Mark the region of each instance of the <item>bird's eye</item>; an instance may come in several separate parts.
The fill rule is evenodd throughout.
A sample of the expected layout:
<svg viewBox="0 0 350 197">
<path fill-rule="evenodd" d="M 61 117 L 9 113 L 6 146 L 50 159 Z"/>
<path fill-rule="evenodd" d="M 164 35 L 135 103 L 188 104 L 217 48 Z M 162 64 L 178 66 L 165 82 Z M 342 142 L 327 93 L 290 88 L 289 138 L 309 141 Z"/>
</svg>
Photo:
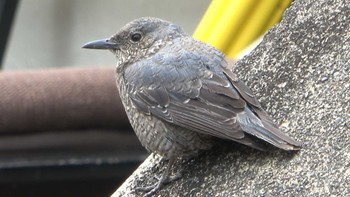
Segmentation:
<svg viewBox="0 0 350 197">
<path fill-rule="evenodd" d="M 131 39 L 133 42 L 137 42 L 141 40 L 142 36 L 140 33 L 134 33 L 131 35 Z"/>
</svg>

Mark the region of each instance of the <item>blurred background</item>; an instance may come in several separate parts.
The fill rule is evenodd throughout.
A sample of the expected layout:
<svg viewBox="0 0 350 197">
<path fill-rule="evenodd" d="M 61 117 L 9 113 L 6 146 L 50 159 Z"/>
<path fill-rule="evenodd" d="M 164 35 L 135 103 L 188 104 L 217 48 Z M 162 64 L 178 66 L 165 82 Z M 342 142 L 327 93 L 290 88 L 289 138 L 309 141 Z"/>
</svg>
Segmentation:
<svg viewBox="0 0 350 197">
<path fill-rule="evenodd" d="M 192 34 L 210 3 L 209 0 L 194 1 L 180 0 L 175 1 L 163 0 L 105 0 L 101 1 L 89 0 L 28 0 L 24 1 L 0 0 L 1 20 L 8 20 L 1 24 L 3 34 L 5 26 L 10 29 L 7 40 L 1 33 L 3 46 L 7 42 L 1 65 L 0 80 L 0 127 L 0 196 L 110 196 L 144 159 L 148 154 L 140 144 L 124 117 L 120 118 L 109 114 L 123 110 L 118 106 L 109 107 L 108 103 L 115 103 L 110 97 L 114 97 L 115 88 L 113 76 L 115 57 L 107 51 L 85 50 L 80 48 L 86 42 L 107 37 L 115 33 L 128 22 L 141 16 L 152 16 L 172 21 L 182 26 L 187 33 Z M 74 88 L 88 91 L 96 91 L 98 95 L 93 95 L 96 101 L 89 101 L 84 92 L 82 98 L 77 98 Z M 111 81 L 106 87 L 92 84 L 90 79 L 96 72 L 100 81 Z M 74 97 L 63 106 L 56 106 L 57 98 Z M 93 125 L 93 128 L 85 128 L 84 122 L 97 121 L 108 126 Z M 84 72 L 86 83 L 76 83 L 74 77 L 79 76 L 79 72 Z M 96 67 L 110 68 L 110 76 L 99 70 L 93 71 Z M 84 68 L 93 68 L 89 71 L 80 70 L 70 71 L 71 67 Z M 72 88 L 68 91 L 60 89 L 63 82 Z M 46 68 L 55 69 L 49 74 L 37 74 L 45 72 Z M 81 125 L 68 123 L 80 118 Z M 18 89 L 20 96 L 10 97 Z M 85 111 L 92 106 L 103 108 Z M 38 95 L 38 88 L 43 93 L 52 96 Z M 51 119 L 59 122 L 66 126 L 56 125 Z M 80 115 L 84 113 L 98 114 L 94 116 Z M 54 88 L 45 84 L 58 83 Z M 14 18 L 9 17 L 13 8 Z M 59 71 L 65 67 L 69 71 Z M 37 101 L 41 96 L 46 98 Z M 121 123 L 114 124 L 115 120 Z"/>
<path fill-rule="evenodd" d="M 175 1 L 165 0 L 130 0 L 126 1 L 118 0 L 105 0 L 101 1 L 87 0 L 26 0 L 19 2 L 16 10 L 15 17 L 4 59 L 2 69 L 8 70 L 21 69 L 32 69 L 46 67 L 69 67 L 73 66 L 88 67 L 107 65 L 113 65 L 115 61 L 114 56 L 105 51 L 82 50 L 81 47 L 86 42 L 111 36 L 115 33 L 124 25 L 128 22 L 139 17 L 148 16 L 158 17 L 179 24 L 187 33 L 192 34 L 200 21 L 210 3 L 210 0 L 193 1 L 179 0 Z"/>
</svg>

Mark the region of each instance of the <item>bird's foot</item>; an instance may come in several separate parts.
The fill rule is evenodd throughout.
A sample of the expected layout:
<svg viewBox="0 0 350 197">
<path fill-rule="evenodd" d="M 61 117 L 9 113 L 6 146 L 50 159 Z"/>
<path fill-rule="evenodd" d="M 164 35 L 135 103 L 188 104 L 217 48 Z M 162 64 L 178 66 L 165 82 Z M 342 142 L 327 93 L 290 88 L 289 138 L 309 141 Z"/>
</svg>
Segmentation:
<svg viewBox="0 0 350 197">
<path fill-rule="evenodd" d="M 175 175 L 169 176 L 164 178 L 164 180 L 162 180 L 162 177 L 155 176 L 155 177 L 158 181 L 157 183 L 161 181 L 162 181 L 162 184 L 165 185 L 170 183 L 176 180 L 181 178 L 182 176 L 182 171 L 177 172 Z"/>
<path fill-rule="evenodd" d="M 144 194 L 143 197 L 147 197 L 151 196 L 157 191 L 161 188 L 164 183 L 162 183 L 158 181 L 158 182 L 152 185 L 147 186 L 143 187 L 139 187 L 135 188 L 135 191 L 138 192 L 148 192 Z"/>
<path fill-rule="evenodd" d="M 135 188 L 135 191 L 138 192 L 148 192 L 142 197 L 147 197 L 151 196 L 161 188 L 161 187 L 174 181 L 177 180 L 182 177 L 182 171 L 179 172 L 172 176 L 164 177 L 161 176 L 161 177 L 156 176 L 157 182 L 154 184 L 148 186 Z"/>
<path fill-rule="evenodd" d="M 144 197 L 148 197 L 151 196 L 159 190 L 162 186 L 167 184 L 178 179 L 182 177 L 182 171 L 180 171 L 174 175 L 173 176 L 169 176 L 170 170 L 174 161 L 169 161 L 168 165 L 162 175 L 159 177 L 156 176 L 157 182 L 154 184 L 147 186 L 143 187 L 139 187 L 135 188 L 135 191 L 138 192 L 147 192 L 144 196 Z"/>
</svg>

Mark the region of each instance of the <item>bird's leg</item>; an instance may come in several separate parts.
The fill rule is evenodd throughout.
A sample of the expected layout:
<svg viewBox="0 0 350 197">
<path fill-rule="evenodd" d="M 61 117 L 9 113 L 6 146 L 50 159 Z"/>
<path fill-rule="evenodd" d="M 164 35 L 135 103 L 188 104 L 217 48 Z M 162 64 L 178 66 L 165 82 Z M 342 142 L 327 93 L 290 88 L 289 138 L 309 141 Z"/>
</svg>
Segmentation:
<svg viewBox="0 0 350 197">
<path fill-rule="evenodd" d="M 182 174 L 181 173 L 177 173 L 174 177 L 170 177 L 170 175 L 171 169 L 176 160 L 176 158 L 171 158 L 173 159 L 170 159 L 166 167 L 165 166 L 165 170 L 162 174 L 160 178 L 156 177 L 157 181 L 158 179 L 157 183 L 154 184 L 149 186 L 143 187 L 135 188 L 136 191 L 141 191 L 148 192 L 143 196 L 145 197 L 153 195 L 156 192 L 165 184 L 167 184 L 181 177 Z"/>
</svg>

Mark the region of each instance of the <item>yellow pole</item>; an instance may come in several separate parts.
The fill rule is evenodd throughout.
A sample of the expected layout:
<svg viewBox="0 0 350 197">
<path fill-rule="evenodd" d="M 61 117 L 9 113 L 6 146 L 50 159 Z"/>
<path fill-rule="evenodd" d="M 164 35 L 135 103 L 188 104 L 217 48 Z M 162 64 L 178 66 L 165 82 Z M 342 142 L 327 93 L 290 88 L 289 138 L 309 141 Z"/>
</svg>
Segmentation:
<svg viewBox="0 0 350 197">
<path fill-rule="evenodd" d="M 277 9 L 274 12 L 274 14 L 270 21 L 268 23 L 266 27 L 268 29 L 272 27 L 281 20 L 282 17 L 284 12 L 290 5 L 292 1 L 293 0 L 281 0 L 280 4 L 279 4 Z"/>
<path fill-rule="evenodd" d="M 194 38 L 202 41 L 205 42 L 210 35 L 212 31 L 213 30 L 214 30 L 217 23 L 217 22 L 221 20 L 221 14 L 223 10 L 225 10 L 226 5 L 232 0 L 213 0 L 195 31 L 193 35 Z"/>
<path fill-rule="evenodd" d="M 193 35 L 194 38 L 207 43 L 217 48 L 226 54 L 227 57 L 234 58 L 238 56 L 241 50 L 245 48 L 259 36 L 280 20 L 281 17 L 284 11 L 290 4 L 292 0 L 213 0 L 210 5 Z"/>
<path fill-rule="evenodd" d="M 266 22 L 273 14 L 273 12 L 276 8 L 279 2 L 279 0 L 258 0 L 257 2 L 258 4 L 256 8 L 251 14 L 249 18 L 244 25 L 238 35 L 237 38 L 230 43 L 230 48 L 226 51 L 225 52 L 228 57 L 232 58 L 237 57 L 237 56 L 241 50 L 242 50 L 258 37 L 266 24 Z"/>
<path fill-rule="evenodd" d="M 212 31 L 209 37 L 206 41 L 207 43 L 216 47 L 225 53 L 236 36 L 239 32 L 241 27 L 246 21 L 249 16 L 249 10 L 253 9 L 255 0 L 234 0 L 227 5 L 225 10 L 224 10 L 220 21 L 217 21 L 216 27 Z"/>
</svg>

